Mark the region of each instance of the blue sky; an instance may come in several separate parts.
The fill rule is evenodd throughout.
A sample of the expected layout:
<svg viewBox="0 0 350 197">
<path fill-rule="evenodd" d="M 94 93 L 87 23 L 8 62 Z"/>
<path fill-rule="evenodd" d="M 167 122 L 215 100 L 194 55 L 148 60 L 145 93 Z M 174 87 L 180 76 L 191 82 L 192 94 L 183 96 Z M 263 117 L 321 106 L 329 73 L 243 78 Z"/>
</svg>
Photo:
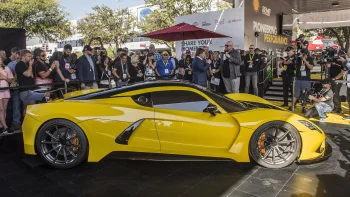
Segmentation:
<svg viewBox="0 0 350 197">
<path fill-rule="evenodd" d="M 91 13 L 92 11 L 92 7 L 99 5 L 99 6 L 104 5 L 111 7 L 113 9 L 117 9 L 118 5 L 117 0 L 59 0 L 60 4 L 65 7 L 65 9 L 70 15 L 69 19 L 73 19 L 73 20 L 77 19 L 82 18 L 87 14 L 85 13 Z M 135 6 L 144 4 L 144 0 L 121 0 L 120 7 L 122 8 Z"/>
</svg>

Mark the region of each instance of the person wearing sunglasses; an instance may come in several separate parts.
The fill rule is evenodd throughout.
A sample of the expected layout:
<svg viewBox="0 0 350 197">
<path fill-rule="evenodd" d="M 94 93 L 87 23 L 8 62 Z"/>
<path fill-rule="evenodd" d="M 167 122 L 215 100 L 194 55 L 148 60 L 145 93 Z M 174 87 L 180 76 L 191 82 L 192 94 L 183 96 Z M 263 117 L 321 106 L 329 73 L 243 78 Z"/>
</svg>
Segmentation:
<svg viewBox="0 0 350 197">
<path fill-rule="evenodd" d="M 241 58 L 240 53 L 239 51 L 234 49 L 233 46 L 233 41 L 228 41 L 225 46 L 225 50 L 221 57 L 220 68 L 221 73 L 226 89 L 227 93 L 239 93 L 240 83 L 240 78 L 241 74 L 240 70 Z"/>
<path fill-rule="evenodd" d="M 166 51 L 165 50 L 162 54 L 162 59 L 157 61 L 156 64 L 156 68 L 155 70 L 157 75 L 159 79 L 168 79 L 172 77 L 174 75 L 175 65 L 173 65 L 172 61 L 169 61 L 169 53 Z"/>
<path fill-rule="evenodd" d="M 260 57 L 259 56 L 256 52 L 255 54 L 255 47 L 254 45 L 250 45 L 249 50 L 249 54 L 246 55 L 244 59 L 245 69 L 246 73 L 245 74 L 245 93 L 250 93 L 250 85 L 252 85 L 253 89 L 254 95 L 258 95 L 258 89 L 257 85 L 258 81 L 258 75 L 257 75 Z"/>
</svg>

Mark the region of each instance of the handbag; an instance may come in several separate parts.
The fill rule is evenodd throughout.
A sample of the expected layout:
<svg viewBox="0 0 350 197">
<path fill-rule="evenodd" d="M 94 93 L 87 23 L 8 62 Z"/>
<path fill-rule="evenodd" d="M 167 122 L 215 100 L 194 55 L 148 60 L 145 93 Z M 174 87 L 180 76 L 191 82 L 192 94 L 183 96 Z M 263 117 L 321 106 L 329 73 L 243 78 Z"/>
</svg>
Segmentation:
<svg viewBox="0 0 350 197">
<path fill-rule="evenodd" d="M 44 79 L 40 77 L 38 77 L 36 71 L 37 65 L 36 63 L 34 75 L 35 77 L 35 85 L 40 85 L 47 84 L 51 85 L 53 83 L 53 79 L 47 78 Z"/>
</svg>

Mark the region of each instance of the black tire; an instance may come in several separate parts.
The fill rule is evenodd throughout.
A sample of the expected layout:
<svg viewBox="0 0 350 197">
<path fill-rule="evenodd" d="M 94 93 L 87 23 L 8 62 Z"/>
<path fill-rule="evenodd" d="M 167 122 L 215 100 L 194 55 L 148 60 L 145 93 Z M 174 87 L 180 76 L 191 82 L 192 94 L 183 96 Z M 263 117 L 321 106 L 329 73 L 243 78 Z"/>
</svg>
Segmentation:
<svg viewBox="0 0 350 197">
<path fill-rule="evenodd" d="M 249 153 L 251 157 L 255 162 L 264 167 L 269 168 L 282 168 L 290 165 L 297 159 L 300 154 L 301 146 L 301 138 L 299 133 L 293 126 L 288 123 L 280 121 L 273 121 L 265 124 L 259 127 L 254 133 L 251 138 L 249 146 Z"/>
<path fill-rule="evenodd" d="M 37 133 L 36 140 L 36 149 L 41 158 L 48 164 L 53 167 L 61 169 L 66 169 L 74 167 L 80 164 L 87 159 L 89 148 L 87 138 L 85 134 L 81 128 L 72 122 L 67 120 L 61 119 L 55 119 L 47 122 L 43 125 Z"/>
</svg>

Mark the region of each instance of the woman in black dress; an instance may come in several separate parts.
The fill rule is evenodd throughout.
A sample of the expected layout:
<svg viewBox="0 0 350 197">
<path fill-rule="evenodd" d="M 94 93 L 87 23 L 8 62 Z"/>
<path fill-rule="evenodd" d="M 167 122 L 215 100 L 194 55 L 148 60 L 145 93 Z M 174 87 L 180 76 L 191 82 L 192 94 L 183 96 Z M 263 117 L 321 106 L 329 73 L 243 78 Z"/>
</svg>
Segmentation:
<svg viewBox="0 0 350 197">
<path fill-rule="evenodd" d="M 212 61 L 210 65 L 210 84 L 210 88 L 216 92 L 219 92 L 219 85 L 216 85 L 212 83 L 211 82 L 212 80 L 214 83 L 214 80 L 220 84 L 220 76 L 221 78 L 220 71 L 220 63 L 219 54 L 216 52 L 215 52 L 211 54 L 211 59 Z"/>
</svg>

